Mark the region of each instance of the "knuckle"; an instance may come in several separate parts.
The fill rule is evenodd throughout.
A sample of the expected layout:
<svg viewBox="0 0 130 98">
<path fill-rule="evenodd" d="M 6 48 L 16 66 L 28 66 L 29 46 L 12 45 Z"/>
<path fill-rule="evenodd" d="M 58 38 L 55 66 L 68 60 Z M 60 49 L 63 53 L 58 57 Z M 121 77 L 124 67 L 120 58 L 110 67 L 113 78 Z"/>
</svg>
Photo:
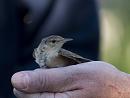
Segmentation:
<svg viewBox="0 0 130 98">
<path fill-rule="evenodd" d="M 39 75 L 40 79 L 40 82 L 42 90 L 44 89 L 42 88 L 46 89 L 47 87 L 47 74 L 44 73 L 44 75 L 42 74 Z"/>
</svg>

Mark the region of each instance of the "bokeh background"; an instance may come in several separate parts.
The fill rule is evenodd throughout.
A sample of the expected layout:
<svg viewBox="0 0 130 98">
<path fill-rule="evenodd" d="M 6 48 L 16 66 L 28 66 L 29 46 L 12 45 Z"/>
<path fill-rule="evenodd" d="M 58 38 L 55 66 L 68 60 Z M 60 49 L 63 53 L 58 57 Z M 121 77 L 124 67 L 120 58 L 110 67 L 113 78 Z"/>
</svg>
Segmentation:
<svg viewBox="0 0 130 98">
<path fill-rule="evenodd" d="M 126 72 L 129 73 L 130 73 L 130 1 L 128 0 L 100 0 L 100 14 L 101 30 L 101 43 L 100 54 L 101 59 L 114 65 L 121 70 Z"/>
</svg>

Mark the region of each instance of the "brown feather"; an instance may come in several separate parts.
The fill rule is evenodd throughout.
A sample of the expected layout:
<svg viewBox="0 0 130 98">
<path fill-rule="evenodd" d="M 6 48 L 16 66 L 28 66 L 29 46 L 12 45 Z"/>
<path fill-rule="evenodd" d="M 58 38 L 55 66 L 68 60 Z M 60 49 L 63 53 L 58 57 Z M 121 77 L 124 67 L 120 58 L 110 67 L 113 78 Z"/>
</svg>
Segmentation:
<svg viewBox="0 0 130 98">
<path fill-rule="evenodd" d="M 63 55 L 62 56 L 72 60 L 76 62 L 78 65 L 78 63 L 91 62 L 92 60 L 85 58 L 77 54 L 62 48 L 61 48 L 59 52 L 59 55 Z"/>
</svg>

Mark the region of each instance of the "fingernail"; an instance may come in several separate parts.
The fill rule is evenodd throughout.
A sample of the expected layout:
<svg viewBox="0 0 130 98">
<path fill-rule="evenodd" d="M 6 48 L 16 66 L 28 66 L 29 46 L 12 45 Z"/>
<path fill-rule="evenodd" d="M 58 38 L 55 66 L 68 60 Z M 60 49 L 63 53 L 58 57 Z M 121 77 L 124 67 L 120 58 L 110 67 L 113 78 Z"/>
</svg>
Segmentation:
<svg viewBox="0 0 130 98">
<path fill-rule="evenodd" d="M 18 89 L 26 89 L 27 87 L 28 81 L 29 83 L 29 78 L 27 73 L 23 72 L 17 72 L 19 73 L 15 73 L 12 77 L 11 81 L 14 87 Z"/>
</svg>

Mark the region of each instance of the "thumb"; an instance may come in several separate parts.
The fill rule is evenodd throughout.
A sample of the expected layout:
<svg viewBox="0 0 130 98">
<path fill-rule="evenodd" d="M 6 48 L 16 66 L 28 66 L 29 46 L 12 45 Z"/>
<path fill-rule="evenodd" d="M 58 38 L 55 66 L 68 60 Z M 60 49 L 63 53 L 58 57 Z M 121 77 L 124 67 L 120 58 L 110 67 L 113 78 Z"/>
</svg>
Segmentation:
<svg viewBox="0 0 130 98">
<path fill-rule="evenodd" d="M 77 89 L 77 87 L 75 82 L 77 82 L 76 78 L 75 78 L 73 73 L 76 71 L 77 71 L 77 67 L 75 67 L 79 65 L 73 65 L 75 66 L 70 66 L 65 68 L 61 68 L 45 69 L 37 69 L 33 71 L 24 71 L 16 73 L 13 75 L 11 81 L 14 87 L 15 88 L 20 91 L 30 93 L 46 92 L 61 92 L 73 89 Z"/>
</svg>

